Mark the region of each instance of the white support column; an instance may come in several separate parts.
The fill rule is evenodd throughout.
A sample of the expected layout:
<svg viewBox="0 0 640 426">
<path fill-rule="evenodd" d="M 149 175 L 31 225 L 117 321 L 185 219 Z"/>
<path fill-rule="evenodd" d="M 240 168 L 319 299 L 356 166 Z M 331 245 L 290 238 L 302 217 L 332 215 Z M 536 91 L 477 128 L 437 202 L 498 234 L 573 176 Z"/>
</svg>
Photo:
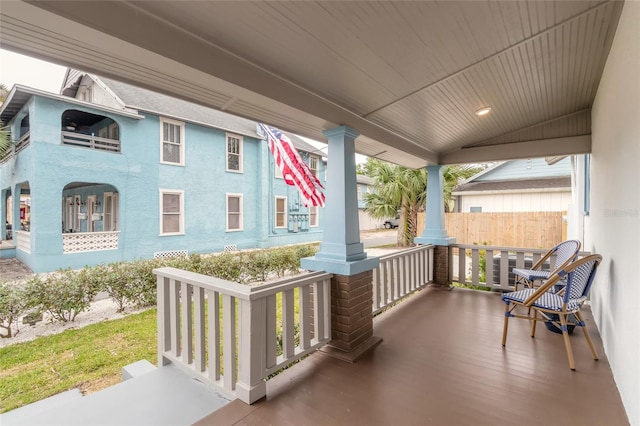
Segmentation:
<svg viewBox="0 0 640 426">
<path fill-rule="evenodd" d="M 359 134 L 356 130 L 345 126 L 329 130 L 323 132 L 328 139 L 328 166 L 326 188 L 326 207 L 324 213 L 324 220 L 323 241 L 320 246 L 320 250 L 314 257 L 302 259 L 302 267 L 311 270 L 322 270 L 333 273 L 348 276 L 354 275 L 376 268 L 379 263 L 378 258 L 368 258 L 363 245 L 360 241 L 357 198 L 357 191 L 355 159 L 355 139 Z"/>
<path fill-rule="evenodd" d="M 445 227 L 444 204 L 443 191 L 444 185 L 443 170 L 444 166 L 440 165 L 431 165 L 426 167 L 428 175 L 427 180 L 426 214 L 425 225 L 422 236 L 414 238 L 414 242 L 418 244 L 432 244 L 440 246 L 446 246 L 455 243 L 455 238 L 449 237 Z"/>
</svg>

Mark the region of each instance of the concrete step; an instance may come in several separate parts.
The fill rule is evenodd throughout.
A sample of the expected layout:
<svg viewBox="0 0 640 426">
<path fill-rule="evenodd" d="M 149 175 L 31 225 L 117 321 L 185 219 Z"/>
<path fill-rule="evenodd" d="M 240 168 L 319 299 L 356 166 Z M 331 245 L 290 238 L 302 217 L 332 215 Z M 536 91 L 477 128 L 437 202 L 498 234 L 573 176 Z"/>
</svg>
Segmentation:
<svg viewBox="0 0 640 426">
<path fill-rule="evenodd" d="M 20 424 L 21 419 L 30 417 L 64 405 L 71 401 L 82 398 L 82 394 L 78 388 L 69 390 L 31 404 L 21 407 L 0 415 L 0 425 L 4 426 L 14 424 Z"/>
<path fill-rule="evenodd" d="M 107 389 L 83 397 L 68 400 L 40 409 L 29 409 L 35 404 L 3 414 L 0 420 L 1 426 L 26 425 L 81 425 L 85 426 L 100 425 L 190 425 L 231 401 L 212 388 L 194 379 L 173 365 L 168 365 L 129 379 Z"/>
</svg>

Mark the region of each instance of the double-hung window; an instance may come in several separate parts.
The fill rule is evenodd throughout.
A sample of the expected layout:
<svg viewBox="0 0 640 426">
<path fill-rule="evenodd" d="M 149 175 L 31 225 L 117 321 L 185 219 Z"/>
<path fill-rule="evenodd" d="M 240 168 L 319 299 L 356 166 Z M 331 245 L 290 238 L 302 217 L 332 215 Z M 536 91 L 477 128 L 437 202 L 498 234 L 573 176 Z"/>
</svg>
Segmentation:
<svg viewBox="0 0 640 426">
<path fill-rule="evenodd" d="M 243 143 L 243 137 L 236 135 L 226 133 L 226 144 L 227 152 L 226 169 L 227 171 L 236 172 L 243 172 L 242 162 L 243 163 L 242 153 Z"/>
<path fill-rule="evenodd" d="M 174 190 L 160 189 L 160 235 L 169 235 L 184 234 L 184 191 L 180 190 Z"/>
<path fill-rule="evenodd" d="M 319 165 L 318 157 L 313 155 L 309 157 L 309 168 L 313 174 L 317 177 L 319 177 L 319 170 L 318 163 Z"/>
<path fill-rule="evenodd" d="M 243 205 L 242 194 L 234 194 L 226 193 L 226 231 L 239 231 L 243 230 Z"/>
<path fill-rule="evenodd" d="M 319 225 L 319 207 L 317 206 L 310 206 L 309 209 L 309 227 L 318 227 Z"/>
<path fill-rule="evenodd" d="M 275 228 L 287 228 L 287 197 L 275 197 Z"/>
<path fill-rule="evenodd" d="M 160 119 L 161 130 L 161 163 L 177 165 L 184 165 L 184 146 L 185 140 L 184 136 L 185 130 L 184 123 L 164 118 Z"/>
</svg>

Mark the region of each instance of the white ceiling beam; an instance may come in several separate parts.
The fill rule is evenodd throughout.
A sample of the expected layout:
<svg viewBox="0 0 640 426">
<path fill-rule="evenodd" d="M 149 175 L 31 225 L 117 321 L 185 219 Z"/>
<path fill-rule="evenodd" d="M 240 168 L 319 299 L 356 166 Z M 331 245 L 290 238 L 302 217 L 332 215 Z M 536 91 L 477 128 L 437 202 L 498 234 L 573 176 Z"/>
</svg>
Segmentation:
<svg viewBox="0 0 640 426">
<path fill-rule="evenodd" d="M 518 159 L 535 158 L 564 155 L 582 154 L 591 153 L 591 135 L 546 139 L 504 144 L 464 148 L 439 155 L 439 164 L 460 164 L 480 162 L 499 161 Z"/>
</svg>

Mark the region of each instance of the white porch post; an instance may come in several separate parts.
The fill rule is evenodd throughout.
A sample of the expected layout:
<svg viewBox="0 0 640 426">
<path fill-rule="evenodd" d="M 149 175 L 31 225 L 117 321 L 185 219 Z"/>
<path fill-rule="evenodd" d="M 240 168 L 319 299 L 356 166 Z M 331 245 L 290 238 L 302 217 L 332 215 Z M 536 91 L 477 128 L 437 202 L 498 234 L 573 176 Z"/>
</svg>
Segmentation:
<svg viewBox="0 0 640 426">
<path fill-rule="evenodd" d="M 368 258 L 360 239 L 357 198 L 357 191 L 355 159 L 355 138 L 360 134 L 357 130 L 344 126 L 329 130 L 323 132 L 328 139 L 328 164 L 326 188 L 326 206 L 324 214 L 324 221 L 323 240 L 320 246 L 320 251 L 313 257 L 302 259 L 302 268 L 316 271 L 323 270 L 327 272 L 349 276 L 375 269 L 379 263 L 379 258 Z"/>
<path fill-rule="evenodd" d="M 455 243 L 455 238 L 449 237 L 445 227 L 444 205 L 443 190 L 444 186 L 443 171 L 444 166 L 440 165 L 431 165 L 426 167 L 428 173 L 427 178 L 426 215 L 424 230 L 422 236 L 414 238 L 414 242 L 418 244 L 432 244 L 440 246 L 446 246 Z"/>
<path fill-rule="evenodd" d="M 6 223 L 8 218 L 7 201 L 8 194 L 8 190 L 2 189 L 4 190 L 0 190 L 0 240 L 6 239 Z"/>
<path fill-rule="evenodd" d="M 357 188 L 355 166 L 355 138 L 360 134 L 354 129 L 344 126 L 323 132 L 328 139 L 328 166 L 323 238 L 319 252 L 313 257 L 302 259 L 301 266 L 306 269 L 318 271 L 322 270 L 335 274 L 331 280 L 331 342 L 322 349 L 328 354 L 348 362 L 353 362 L 379 344 L 383 340 L 373 335 L 373 270 L 379 266 L 379 257 L 368 258 L 360 239 L 357 200 Z"/>
<path fill-rule="evenodd" d="M 425 225 L 422 236 L 414 238 L 414 242 L 418 244 L 431 244 L 435 245 L 434 256 L 434 273 L 433 275 L 435 284 L 446 286 L 450 284 L 449 275 L 449 245 L 455 243 L 455 238 L 449 237 L 445 227 L 443 188 L 444 188 L 443 169 L 443 165 L 432 165 L 426 167 L 428 175 L 427 180 L 426 214 Z"/>
</svg>

